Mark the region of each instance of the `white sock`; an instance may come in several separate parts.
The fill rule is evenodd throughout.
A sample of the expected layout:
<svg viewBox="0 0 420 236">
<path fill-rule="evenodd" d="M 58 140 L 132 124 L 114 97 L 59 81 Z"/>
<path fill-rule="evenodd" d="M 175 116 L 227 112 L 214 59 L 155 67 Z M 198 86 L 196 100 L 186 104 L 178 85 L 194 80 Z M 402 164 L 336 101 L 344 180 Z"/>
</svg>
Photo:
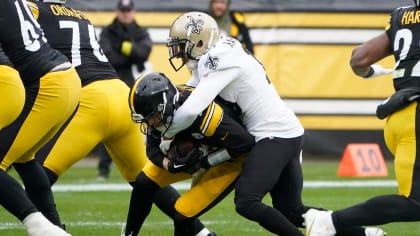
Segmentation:
<svg viewBox="0 0 420 236">
<path fill-rule="evenodd" d="M 50 223 L 41 212 L 34 212 L 25 217 L 23 221 L 22 221 L 24 225 L 28 228 L 33 227 L 37 227 L 40 225 L 38 224 L 46 223 Z"/>
<path fill-rule="evenodd" d="M 210 232 L 207 228 L 203 228 L 200 232 L 195 235 L 196 236 L 207 236 L 211 233 Z"/>
<path fill-rule="evenodd" d="M 34 212 L 25 217 L 26 218 L 22 221 L 26 228 L 28 235 L 29 236 L 44 236 L 48 235 L 61 236 L 70 236 L 72 235 L 68 233 L 64 231 L 64 230 L 50 222 L 41 212 Z"/>
</svg>

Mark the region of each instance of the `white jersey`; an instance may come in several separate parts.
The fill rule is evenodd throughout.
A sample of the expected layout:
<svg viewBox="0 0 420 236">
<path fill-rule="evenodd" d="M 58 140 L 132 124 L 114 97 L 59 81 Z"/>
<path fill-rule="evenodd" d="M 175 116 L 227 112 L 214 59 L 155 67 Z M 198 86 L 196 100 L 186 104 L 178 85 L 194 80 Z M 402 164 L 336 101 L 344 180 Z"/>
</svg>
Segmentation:
<svg viewBox="0 0 420 236">
<path fill-rule="evenodd" d="M 189 97 L 179 109 L 175 113 L 173 122 L 167 133 L 168 137 L 172 137 L 178 132 L 188 127 L 212 100 L 218 95 L 227 101 L 238 104 L 242 111 L 242 120 L 247 129 L 252 135 L 256 137 L 256 141 L 269 137 L 291 138 L 303 135 L 304 130 L 300 122 L 292 110 L 286 106 L 284 102 L 280 97 L 274 86 L 269 80 L 262 64 L 257 61 L 254 56 L 246 52 L 238 41 L 229 37 L 222 38 L 217 44 L 201 57 L 191 79 L 188 84 L 196 87 Z"/>
</svg>

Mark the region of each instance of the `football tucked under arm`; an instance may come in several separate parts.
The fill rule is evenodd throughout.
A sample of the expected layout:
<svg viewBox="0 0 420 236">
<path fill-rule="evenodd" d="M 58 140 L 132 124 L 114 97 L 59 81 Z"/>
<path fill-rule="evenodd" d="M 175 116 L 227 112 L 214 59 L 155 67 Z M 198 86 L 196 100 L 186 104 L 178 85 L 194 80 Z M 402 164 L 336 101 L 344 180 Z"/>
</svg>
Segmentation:
<svg viewBox="0 0 420 236">
<path fill-rule="evenodd" d="M 175 141 L 172 145 L 168 151 L 168 157 L 169 161 L 168 166 L 168 170 L 172 173 L 186 172 L 192 174 L 200 168 L 199 162 L 206 156 L 199 148 L 199 144 L 192 141 L 178 141 L 180 142 Z"/>
</svg>

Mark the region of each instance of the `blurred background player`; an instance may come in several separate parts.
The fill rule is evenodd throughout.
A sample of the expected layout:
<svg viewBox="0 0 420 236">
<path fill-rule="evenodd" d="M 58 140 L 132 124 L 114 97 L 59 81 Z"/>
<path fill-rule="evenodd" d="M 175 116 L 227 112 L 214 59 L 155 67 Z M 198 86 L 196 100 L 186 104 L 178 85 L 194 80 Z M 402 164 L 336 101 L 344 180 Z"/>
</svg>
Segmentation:
<svg viewBox="0 0 420 236">
<path fill-rule="evenodd" d="M 350 60 L 350 64 L 355 74 L 366 79 L 390 73 L 393 70 L 385 69 L 376 63 L 385 57 L 393 55 L 396 61 L 393 83 L 395 92 L 392 96 L 377 108 L 377 116 L 381 119 L 387 118 L 384 130 L 384 136 L 387 147 L 394 156 L 394 165 L 398 188 L 398 194 L 381 195 L 372 198 L 362 203 L 332 212 L 320 212 L 313 210 L 307 213 L 305 217 L 308 224 L 312 225 L 312 229 L 307 235 L 312 236 L 323 236 L 334 235 L 336 231 L 351 227 L 365 225 L 379 225 L 394 222 L 405 222 L 420 221 L 420 171 L 419 142 L 416 137 L 420 134 L 419 125 L 420 112 L 418 102 L 420 95 L 420 74 L 418 68 L 420 60 L 420 26 L 417 19 L 406 17 L 416 15 L 420 10 L 420 1 L 414 0 L 415 6 L 401 7 L 393 11 L 384 32 L 360 45 L 354 49 Z"/>
<path fill-rule="evenodd" d="M 78 108 L 75 114 L 70 118 L 53 139 L 38 152 L 36 158 L 42 163 L 50 181 L 51 185 L 74 164 L 85 157 L 92 149 L 100 143 L 104 145 L 124 179 L 132 184 L 146 163 L 145 147 L 143 134 L 139 130 L 139 125 L 132 122 L 130 109 L 127 103 L 129 88 L 117 75 L 100 48 L 95 35 L 94 28 L 83 12 L 66 7 L 63 0 L 44 0 L 44 2 L 29 2 L 36 18 L 44 30 L 45 35 L 52 46 L 68 57 L 76 68 L 82 82 L 82 91 Z M 158 207 L 173 219 L 174 212 L 173 205 L 179 195 L 177 191 L 169 186 L 158 191 L 154 199 Z M 76 12 L 80 13 L 76 15 L 57 15 L 56 12 Z M 191 223 L 191 227 L 202 224 L 197 220 Z M 74 35 L 80 36 L 79 40 L 73 40 Z M 80 48 L 76 53 L 72 48 Z"/>
<path fill-rule="evenodd" d="M 147 29 L 141 26 L 136 22 L 135 17 L 136 12 L 134 0 L 119 0 L 117 4 L 116 16 L 112 23 L 102 29 L 99 42 L 105 54 L 121 79 L 131 88 L 139 74 L 145 70 L 145 64 L 147 61 L 152 49 L 152 41 L 148 32 Z"/>
<path fill-rule="evenodd" d="M 241 12 L 230 10 L 231 0 L 210 0 L 209 5 L 209 13 L 216 21 L 219 27 L 220 35 L 230 36 L 237 39 L 246 48 L 254 55 L 254 46 L 252 40 L 250 36 L 248 27 L 245 23 L 245 16 Z"/>
<path fill-rule="evenodd" d="M 48 179 L 39 163 L 34 158 L 35 152 L 45 144 L 58 130 L 69 116 L 74 112 L 79 100 L 81 89 L 81 83 L 76 71 L 66 57 L 59 52 L 51 48 L 47 42 L 39 25 L 33 17 L 24 0 L 5 0 L 0 2 L 0 43 L 5 53 L 15 68 L 19 73 L 25 88 L 26 99 L 23 109 L 17 119 L 0 131 L 0 180 L 1 184 L 0 193 L 0 204 L 7 210 L 23 222 L 29 236 L 51 236 L 70 235 L 60 228 L 62 224 L 56 210 L 52 192 L 48 183 Z M 12 164 L 21 178 L 25 187 L 25 191 L 18 182 L 5 172 Z M 47 209 L 43 216 L 38 209 Z"/>
<path fill-rule="evenodd" d="M 179 145 L 172 147 L 171 155 L 164 155 L 159 148 L 161 137 L 169 126 L 174 112 L 190 94 L 193 88 L 186 86 L 175 87 L 163 73 L 149 73 L 140 78 L 131 90 L 129 100 L 133 115 L 133 120 L 140 123 L 143 131 L 147 134 L 147 151 L 150 161 L 136 179 L 130 202 L 130 207 L 126 227 L 125 235 L 138 235 L 144 221 L 151 211 L 153 195 L 161 188 L 173 183 L 188 179 L 201 168 L 207 169 L 193 187 L 185 193 L 176 201 L 175 206 L 177 213 L 178 224 L 184 224 L 201 215 L 213 207 L 233 190 L 234 183 L 240 172 L 244 155 L 254 144 L 254 139 L 241 125 L 237 120 L 231 117 L 235 114 L 214 101 L 207 107 L 194 123 L 183 132 L 177 135 L 175 139 L 180 140 Z M 192 236 L 207 236 L 216 235 L 205 229 L 193 231 L 176 232 L 175 235 Z M 190 150 L 184 150 L 189 154 L 182 154 L 182 141 L 190 141 L 197 145 Z M 201 144 L 205 144 L 211 152 L 208 156 L 205 151 L 197 146 Z"/>
</svg>

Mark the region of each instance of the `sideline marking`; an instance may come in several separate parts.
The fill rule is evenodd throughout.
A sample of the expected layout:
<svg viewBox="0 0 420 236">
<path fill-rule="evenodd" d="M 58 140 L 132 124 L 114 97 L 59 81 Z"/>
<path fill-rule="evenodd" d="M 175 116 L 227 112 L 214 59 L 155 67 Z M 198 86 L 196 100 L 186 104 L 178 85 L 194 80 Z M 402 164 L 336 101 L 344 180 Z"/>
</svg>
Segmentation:
<svg viewBox="0 0 420 236">
<path fill-rule="evenodd" d="M 304 188 L 329 188 L 352 187 L 393 187 L 397 186 L 397 182 L 394 180 L 355 180 L 353 181 L 304 181 Z M 125 191 L 131 191 L 132 187 L 128 184 L 119 184 L 58 184 L 53 186 L 52 188 L 54 192 L 85 192 L 104 191 L 108 192 Z M 190 188 L 190 183 L 177 183 L 173 185 L 176 189 L 181 190 L 186 190 Z"/>
</svg>

